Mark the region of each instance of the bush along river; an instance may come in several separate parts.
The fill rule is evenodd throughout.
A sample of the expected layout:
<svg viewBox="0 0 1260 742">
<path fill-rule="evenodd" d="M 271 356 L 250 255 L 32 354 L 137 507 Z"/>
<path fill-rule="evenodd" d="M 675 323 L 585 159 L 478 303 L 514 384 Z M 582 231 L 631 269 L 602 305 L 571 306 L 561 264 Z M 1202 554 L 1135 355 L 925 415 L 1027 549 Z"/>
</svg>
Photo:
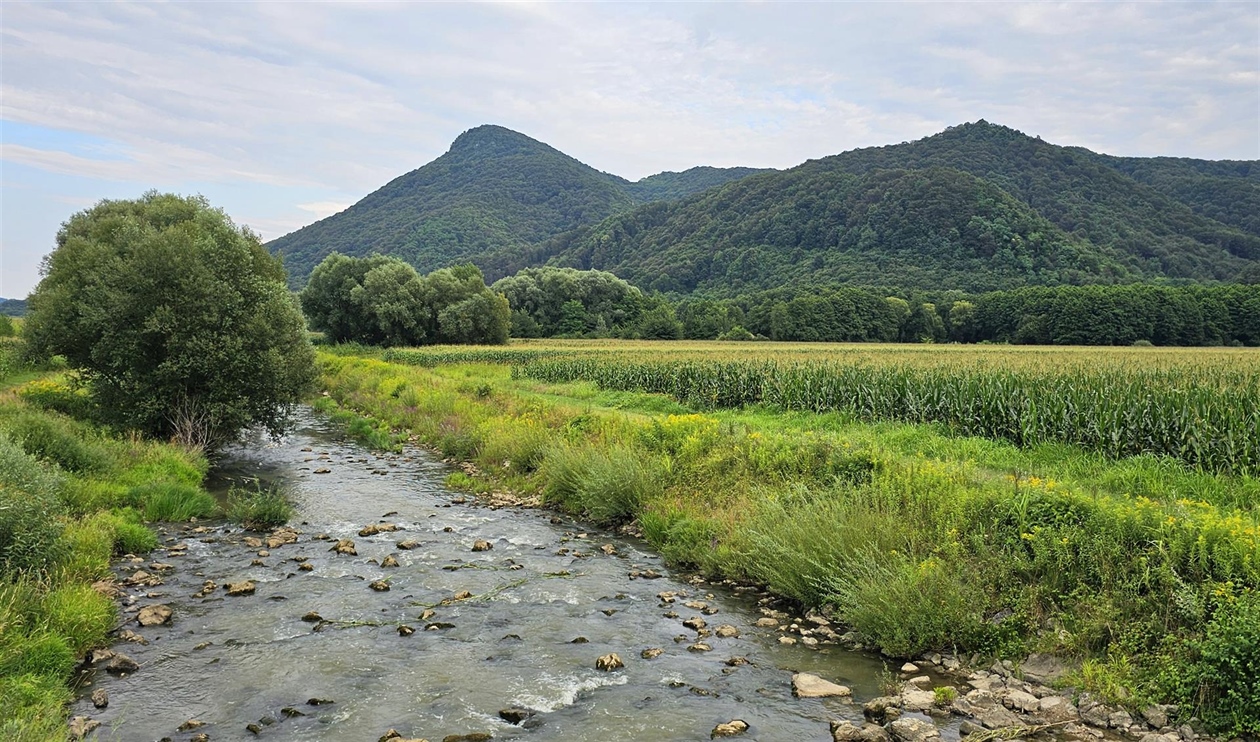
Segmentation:
<svg viewBox="0 0 1260 742">
<path fill-rule="evenodd" d="M 450 467 L 422 450 L 382 455 L 343 440 L 324 418 L 306 411 L 294 433 L 277 443 L 262 439 L 229 451 L 215 474 L 221 480 L 286 486 L 297 512 L 289 527 L 256 534 L 232 525 L 196 524 L 163 527 L 163 545 L 147 559 L 125 558 L 116 565 L 121 618 L 115 644 L 86 658 L 71 726 L 75 735 L 119 740 L 444 740 L 667 741 L 729 736 L 751 740 L 847 740 L 924 742 L 971 733 L 978 739 L 1046 734 L 1091 739 L 1104 733 L 1081 723 L 1081 712 L 1136 738 L 1145 725 L 1103 705 L 1076 706 L 1033 680 L 1016 678 L 1002 665 L 966 676 L 937 674 L 958 661 L 937 655 L 903 667 L 847 648 L 824 617 L 801 615 L 750 588 L 675 576 L 637 539 L 594 530 L 542 510 L 479 504 L 442 486 Z"/>
</svg>

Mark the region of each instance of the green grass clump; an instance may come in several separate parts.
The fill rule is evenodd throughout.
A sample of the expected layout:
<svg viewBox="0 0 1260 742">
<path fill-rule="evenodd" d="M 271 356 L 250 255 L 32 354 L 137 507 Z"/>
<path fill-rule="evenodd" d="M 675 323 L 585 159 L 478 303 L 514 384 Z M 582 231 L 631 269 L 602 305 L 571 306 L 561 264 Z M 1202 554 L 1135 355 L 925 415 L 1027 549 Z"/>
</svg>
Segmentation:
<svg viewBox="0 0 1260 742">
<path fill-rule="evenodd" d="M 26 452 L 38 458 L 52 463 L 69 472 L 82 473 L 100 472 L 109 469 L 112 462 L 112 455 L 106 446 L 101 445 L 88 433 L 68 418 L 36 414 L 24 414 L 11 421 L 8 426 L 10 433 Z"/>
<path fill-rule="evenodd" d="M 662 492 L 662 471 L 653 461 L 626 447 L 614 447 L 603 450 L 562 445 L 553 449 L 544 461 L 542 469 L 545 481 L 543 492 L 545 502 L 581 515 L 599 525 L 607 526 L 632 521 L 644 503 Z"/>
<path fill-rule="evenodd" d="M 231 520 L 241 523 L 247 529 L 258 531 L 270 530 L 286 524 L 293 517 L 294 509 L 288 497 L 281 490 L 259 488 L 255 490 L 234 487 L 229 491 L 227 517 Z"/>
<path fill-rule="evenodd" d="M 217 504 L 212 496 L 199 487 L 177 482 L 156 482 L 131 488 L 127 499 L 142 511 L 145 520 L 154 521 L 182 522 L 195 518 L 206 518 L 214 515 L 217 511 Z"/>
</svg>

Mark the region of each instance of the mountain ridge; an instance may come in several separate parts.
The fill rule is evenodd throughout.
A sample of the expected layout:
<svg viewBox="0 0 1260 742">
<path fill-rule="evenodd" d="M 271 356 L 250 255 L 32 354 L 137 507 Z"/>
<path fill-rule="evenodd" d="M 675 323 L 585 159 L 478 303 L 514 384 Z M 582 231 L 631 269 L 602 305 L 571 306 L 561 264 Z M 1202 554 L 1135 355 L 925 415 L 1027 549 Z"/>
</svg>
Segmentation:
<svg viewBox="0 0 1260 742">
<path fill-rule="evenodd" d="M 1026 285 L 1160 281 L 1220 282 L 1260 272 L 1260 162 L 1118 157 L 1052 144 L 1013 129 L 981 120 L 952 127 L 914 142 L 856 149 L 808 161 L 787 170 L 700 167 L 652 175 L 635 182 L 592 168 L 551 146 L 499 126 L 485 125 L 463 132 L 440 158 L 394 179 L 343 212 L 273 241 L 267 247 L 284 257 L 295 287 L 328 252 L 393 254 L 426 271 L 460 262 L 474 262 L 493 279 L 536 264 L 606 269 L 647 288 L 683 293 L 698 291 L 722 294 L 800 282 L 987 290 Z"/>
</svg>

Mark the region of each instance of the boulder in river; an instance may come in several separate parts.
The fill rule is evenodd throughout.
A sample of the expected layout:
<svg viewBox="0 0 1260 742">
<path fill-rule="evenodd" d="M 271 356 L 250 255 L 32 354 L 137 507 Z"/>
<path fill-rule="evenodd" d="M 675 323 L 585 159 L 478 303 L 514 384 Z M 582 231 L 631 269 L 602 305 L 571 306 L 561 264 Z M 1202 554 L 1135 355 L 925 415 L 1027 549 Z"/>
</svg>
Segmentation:
<svg viewBox="0 0 1260 742">
<path fill-rule="evenodd" d="M 380 592 L 389 591 L 391 586 L 387 580 L 382 579 L 371 582 L 369 586 L 372 590 Z"/>
<path fill-rule="evenodd" d="M 192 718 L 179 725 L 176 730 L 183 732 L 195 729 L 205 725 L 205 722 L 194 718 Z"/>
<path fill-rule="evenodd" d="M 683 621 L 683 626 L 690 629 L 698 631 L 705 628 L 707 624 L 705 620 L 699 617 L 693 617 Z"/>
<path fill-rule="evenodd" d="M 413 539 L 407 539 L 397 543 L 395 548 L 402 550 L 411 550 L 421 545 L 419 544 L 421 543 Z"/>
<path fill-rule="evenodd" d="M 729 722 L 717 725 L 711 732 L 711 738 L 728 737 L 739 735 L 745 732 L 750 726 L 742 720 L 735 719 Z"/>
<path fill-rule="evenodd" d="M 227 595 L 232 596 L 240 596 L 253 595 L 256 590 L 256 584 L 251 580 L 247 580 L 235 583 L 229 583 L 227 586 Z"/>
<path fill-rule="evenodd" d="M 941 735 L 935 724 L 918 718 L 907 718 L 898 718 L 889 724 L 888 729 L 893 739 L 902 742 L 935 742 L 941 739 Z"/>
<path fill-rule="evenodd" d="M 485 552 L 493 549 L 493 545 L 489 542 L 485 540 L 476 540 L 473 545 L 471 550 L 474 552 Z"/>
<path fill-rule="evenodd" d="M 442 742 L 488 742 L 493 739 L 492 734 L 481 732 L 473 733 L 453 735 L 448 735 L 442 739 Z"/>
<path fill-rule="evenodd" d="M 428 742 L 427 740 L 416 738 L 405 738 L 398 732 L 392 728 L 386 732 L 387 733 L 378 739 L 378 742 Z"/>
<path fill-rule="evenodd" d="M 107 690 L 103 688 L 97 688 L 91 695 L 91 700 L 95 708 L 100 709 L 108 707 L 109 703 L 109 695 Z"/>
<path fill-rule="evenodd" d="M 310 611 L 303 615 L 301 619 L 303 622 L 314 623 L 322 622 L 325 620 L 317 611 Z"/>
<path fill-rule="evenodd" d="M 380 566 L 383 568 L 394 568 L 400 566 L 398 561 L 392 554 L 387 556 L 381 561 Z"/>
<path fill-rule="evenodd" d="M 793 695 L 800 698 L 846 697 L 851 695 L 851 688 L 833 683 L 813 674 L 807 673 L 798 673 L 792 676 Z"/>
<path fill-rule="evenodd" d="M 330 551 L 334 551 L 339 554 L 357 556 L 357 552 L 354 541 L 350 539 L 339 539 Z"/>
<path fill-rule="evenodd" d="M 138 663 L 133 659 L 124 654 L 119 653 L 115 653 L 109 660 L 105 667 L 106 672 L 116 675 L 130 674 L 138 671 L 140 667 Z"/>
<path fill-rule="evenodd" d="M 415 633 L 415 629 L 413 627 L 406 625 L 400 625 L 398 628 L 398 632 L 400 636 L 409 636 Z"/>
<path fill-rule="evenodd" d="M 379 524 L 371 524 L 366 526 L 359 531 L 358 535 L 362 537 L 367 537 L 381 533 L 398 531 L 399 527 L 395 524 L 391 523 L 383 523 Z"/>
<path fill-rule="evenodd" d="M 617 653 L 610 653 L 597 658 L 595 665 L 596 669 L 607 672 L 615 670 L 624 667 L 624 663 Z"/>
<path fill-rule="evenodd" d="M 79 740 L 85 737 L 97 728 L 101 726 L 101 722 L 89 718 L 85 716 L 75 716 L 69 722 L 69 734 L 72 739 Z"/>
<path fill-rule="evenodd" d="M 642 659 L 649 660 L 653 659 L 661 655 L 664 651 L 660 648 L 649 648 L 643 650 L 640 655 Z"/>
<path fill-rule="evenodd" d="M 739 629 L 734 626 L 728 624 L 724 624 L 717 627 L 714 632 L 717 637 L 722 638 L 737 638 L 741 635 Z"/>
<path fill-rule="evenodd" d="M 499 717 L 509 723 L 518 725 L 530 718 L 534 716 L 536 712 L 532 710 L 519 707 L 512 707 L 503 709 L 498 712 Z"/>
<path fill-rule="evenodd" d="M 156 626 L 168 623 L 172 615 L 172 611 L 168 606 L 161 604 L 156 604 L 143 607 L 140 610 L 137 617 L 137 622 L 142 626 Z"/>
</svg>

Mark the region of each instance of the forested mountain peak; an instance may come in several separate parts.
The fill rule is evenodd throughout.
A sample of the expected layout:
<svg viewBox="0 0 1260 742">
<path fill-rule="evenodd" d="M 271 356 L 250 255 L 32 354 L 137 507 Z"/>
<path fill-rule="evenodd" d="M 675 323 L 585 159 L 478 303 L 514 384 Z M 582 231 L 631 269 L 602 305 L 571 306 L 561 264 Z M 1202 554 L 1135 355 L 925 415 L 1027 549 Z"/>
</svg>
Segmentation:
<svg viewBox="0 0 1260 742">
<path fill-rule="evenodd" d="M 462 133 L 443 156 L 388 183 L 346 211 L 274 241 L 268 247 L 284 256 L 294 287 L 303 285 L 311 268 L 329 253 L 394 255 L 424 271 L 474 261 L 492 281 L 526 267 L 547 264 L 607 270 L 652 290 L 730 294 L 791 284 L 901 285 L 907 288 L 1005 289 L 1018 286 L 1158 280 L 1239 281 L 1260 274 L 1260 163 L 1117 157 L 1054 144 L 1003 125 L 978 119 L 912 142 L 846 151 L 783 171 L 701 167 L 649 176 L 634 183 L 594 169 L 548 145 L 501 126 L 482 125 Z"/>
</svg>

